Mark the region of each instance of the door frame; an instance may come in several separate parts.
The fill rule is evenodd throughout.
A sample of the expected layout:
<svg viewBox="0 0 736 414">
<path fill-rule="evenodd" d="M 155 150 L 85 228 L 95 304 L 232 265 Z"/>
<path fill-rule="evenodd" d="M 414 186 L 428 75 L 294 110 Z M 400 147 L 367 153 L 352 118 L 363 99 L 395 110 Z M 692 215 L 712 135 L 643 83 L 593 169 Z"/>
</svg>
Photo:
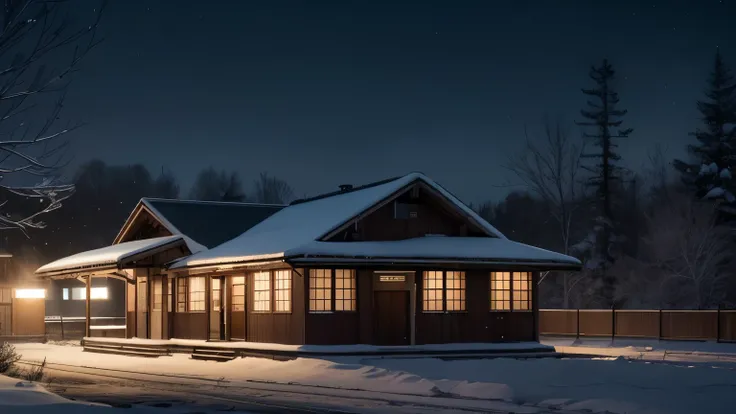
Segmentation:
<svg viewBox="0 0 736 414">
<path fill-rule="evenodd" d="M 226 276 L 222 275 L 218 275 L 216 276 L 212 276 L 206 279 L 208 292 L 207 296 L 208 298 L 207 305 L 207 340 L 222 341 L 227 340 L 226 323 L 227 302 L 228 304 L 227 295 L 228 293 Z M 213 297 L 212 299 L 213 286 L 214 282 L 219 283 L 220 298 L 219 315 L 218 321 L 219 329 L 219 338 L 212 338 L 212 313 L 216 310 L 212 308 Z"/>
<path fill-rule="evenodd" d="M 399 271 L 385 270 L 376 270 L 371 273 L 372 281 L 371 285 L 372 287 L 371 299 L 372 303 L 371 309 L 373 322 L 373 334 L 375 337 L 375 326 L 376 322 L 375 307 L 375 291 L 406 291 L 409 295 L 409 307 L 407 316 L 409 323 L 409 345 L 416 345 L 416 319 L 417 297 L 416 283 L 418 271 L 404 270 Z M 404 282 L 381 282 L 381 276 L 390 276 L 393 280 L 395 276 L 404 277 Z"/>
</svg>

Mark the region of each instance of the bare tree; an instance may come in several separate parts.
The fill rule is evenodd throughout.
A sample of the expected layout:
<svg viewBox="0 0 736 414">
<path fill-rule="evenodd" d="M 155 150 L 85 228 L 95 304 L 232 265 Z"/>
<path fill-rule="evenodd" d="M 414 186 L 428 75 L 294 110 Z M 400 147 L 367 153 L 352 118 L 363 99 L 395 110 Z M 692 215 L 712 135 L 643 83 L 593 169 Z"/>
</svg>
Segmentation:
<svg viewBox="0 0 736 414">
<path fill-rule="evenodd" d="M 190 191 L 190 198 L 197 200 L 212 201 L 237 202 L 242 202 L 246 200 L 246 196 L 243 191 L 241 181 L 237 173 L 233 172 L 228 174 L 224 171 L 217 172 L 212 166 L 203 170 L 199 173 L 195 182 Z"/>
<path fill-rule="evenodd" d="M 254 185 L 255 189 L 254 196 L 254 201 L 267 204 L 285 204 L 289 202 L 293 199 L 293 191 L 289 185 L 284 181 L 278 178 L 270 176 L 265 172 L 260 174 L 259 179 L 255 181 Z"/>
<path fill-rule="evenodd" d="M 711 203 L 692 199 L 690 195 L 684 192 L 679 192 L 672 196 L 648 217 L 648 234 L 644 241 L 646 248 L 644 259 L 649 266 L 660 271 L 662 275 L 662 290 L 667 284 L 681 282 L 679 286 L 684 286 L 690 290 L 692 299 L 691 305 L 698 308 L 715 305 L 722 299 L 728 279 L 734 275 L 733 264 L 733 253 L 736 249 L 735 232 L 734 228 L 717 221 L 718 206 Z"/>
<path fill-rule="evenodd" d="M 61 183 L 60 170 L 66 163 L 67 135 L 82 126 L 78 123 L 61 123 L 61 115 L 72 74 L 77 71 L 80 63 L 99 42 L 96 34 L 106 2 L 101 2 L 97 9 L 91 9 L 91 22 L 74 27 L 68 16 L 77 1 L 6 0 L 1 10 L 0 47 L 0 229 L 20 229 L 26 236 L 28 228 L 45 228 L 45 223 L 39 219 L 41 215 L 57 209 L 74 191 L 74 185 Z"/>
<path fill-rule="evenodd" d="M 571 254 L 573 246 L 573 218 L 580 205 L 580 199 L 584 190 L 579 178 L 581 171 L 581 157 L 584 145 L 573 140 L 559 121 L 552 123 L 545 119 L 544 126 L 545 138 L 539 144 L 530 139 L 525 129 L 526 144 L 522 152 L 511 160 L 506 168 L 515 174 L 529 191 L 539 197 L 548 205 L 552 216 L 558 226 L 562 251 L 566 254 Z M 570 293 L 583 276 L 563 271 L 563 306 L 567 308 L 570 303 Z"/>
</svg>

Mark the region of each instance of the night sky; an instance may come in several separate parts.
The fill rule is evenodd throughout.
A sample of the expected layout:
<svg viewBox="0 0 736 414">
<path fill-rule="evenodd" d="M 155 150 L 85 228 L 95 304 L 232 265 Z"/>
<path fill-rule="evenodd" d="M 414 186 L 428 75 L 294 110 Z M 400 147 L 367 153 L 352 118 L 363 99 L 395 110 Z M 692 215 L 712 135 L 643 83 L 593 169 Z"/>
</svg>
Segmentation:
<svg viewBox="0 0 736 414">
<path fill-rule="evenodd" d="M 164 166 L 173 171 L 186 191 L 199 170 L 210 165 L 238 172 L 248 186 L 261 170 L 289 181 L 298 196 L 333 190 L 340 183 L 358 184 L 418 170 L 431 176 L 469 203 L 503 197 L 510 176 L 501 166 L 524 142 L 524 126 L 539 127 L 544 115 L 575 121 L 586 100 L 579 88 L 591 86 L 587 75 L 590 65 L 608 57 L 618 71 L 622 107 L 630 110 L 625 123 L 636 130 L 620 149 L 628 167 L 639 169 L 646 160 L 646 151 L 659 142 L 669 148 L 669 156 L 680 156 L 698 122 L 695 100 L 701 98 L 717 46 L 736 70 L 736 3 L 724 0 L 662 1 L 526 1 L 366 2 L 130 0 L 112 2 L 103 22 L 104 43 L 86 60 L 69 95 L 66 116 L 91 124 L 73 136 L 75 164 L 97 157 L 111 164 L 143 163 L 156 173 Z"/>
</svg>

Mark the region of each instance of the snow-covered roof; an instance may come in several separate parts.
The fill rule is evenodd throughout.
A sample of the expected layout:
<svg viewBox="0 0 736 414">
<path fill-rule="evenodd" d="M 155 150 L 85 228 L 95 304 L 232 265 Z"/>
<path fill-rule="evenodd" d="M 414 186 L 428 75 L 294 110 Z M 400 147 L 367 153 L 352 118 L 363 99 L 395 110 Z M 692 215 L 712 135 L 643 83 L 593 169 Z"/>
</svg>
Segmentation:
<svg viewBox="0 0 736 414">
<path fill-rule="evenodd" d="M 241 235 L 210 250 L 181 259 L 170 265 L 170 269 L 204 266 L 213 266 L 257 260 L 275 259 L 286 256 L 287 252 L 309 245 L 342 226 L 383 201 L 388 200 L 397 195 L 414 183 L 421 182 L 438 193 L 455 206 L 457 210 L 476 223 L 489 237 L 505 240 L 505 236 L 456 197 L 428 177 L 420 173 L 411 173 L 402 177 L 376 185 L 290 205 L 250 229 Z"/>
<path fill-rule="evenodd" d="M 72 255 L 47 264 L 36 270 L 36 274 L 42 275 L 51 273 L 80 271 L 91 269 L 98 269 L 119 268 L 126 260 L 135 256 L 161 247 L 185 244 L 193 254 L 207 249 L 185 236 L 177 235 L 132 241 L 121 243 Z"/>
<path fill-rule="evenodd" d="M 580 266 L 581 262 L 573 257 L 505 239 L 486 237 L 462 237 L 428 236 L 403 240 L 391 241 L 345 242 L 322 242 L 316 241 L 285 252 L 285 257 L 299 257 L 304 259 L 293 259 L 297 261 L 308 261 L 312 258 L 326 258 L 357 259 L 368 261 L 387 259 L 395 263 L 420 261 L 460 261 L 487 262 L 511 264 L 556 264 Z"/>
</svg>

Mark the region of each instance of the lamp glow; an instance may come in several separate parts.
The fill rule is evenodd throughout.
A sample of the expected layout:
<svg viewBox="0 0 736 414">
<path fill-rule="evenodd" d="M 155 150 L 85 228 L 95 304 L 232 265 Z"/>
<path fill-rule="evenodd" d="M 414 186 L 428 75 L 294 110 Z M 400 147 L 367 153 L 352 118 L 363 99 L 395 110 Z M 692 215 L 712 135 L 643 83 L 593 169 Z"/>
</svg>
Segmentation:
<svg viewBox="0 0 736 414">
<path fill-rule="evenodd" d="M 45 299 L 45 295 L 46 293 L 45 289 L 15 289 L 15 299 Z"/>
</svg>

